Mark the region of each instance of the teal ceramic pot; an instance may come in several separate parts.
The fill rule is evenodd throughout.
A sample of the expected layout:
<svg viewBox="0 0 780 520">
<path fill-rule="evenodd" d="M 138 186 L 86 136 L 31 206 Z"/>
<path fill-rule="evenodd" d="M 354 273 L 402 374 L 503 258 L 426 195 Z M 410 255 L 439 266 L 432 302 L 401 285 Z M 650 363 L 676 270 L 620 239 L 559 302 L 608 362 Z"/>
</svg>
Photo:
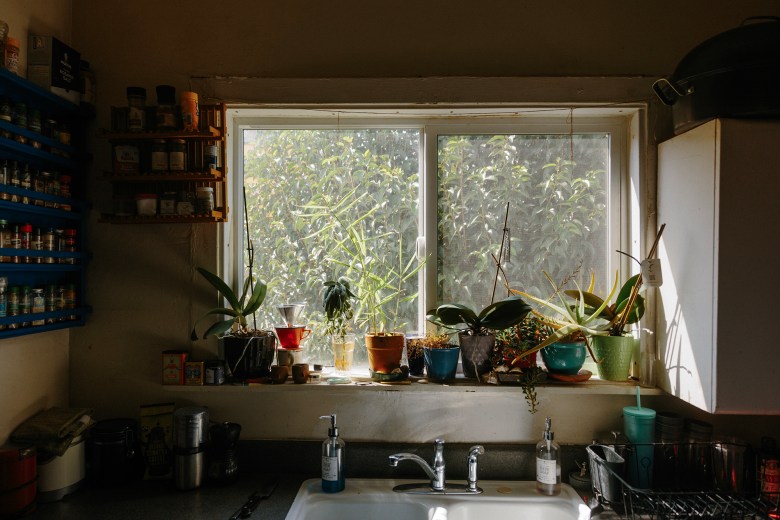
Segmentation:
<svg viewBox="0 0 780 520">
<path fill-rule="evenodd" d="M 425 364 L 428 375 L 431 380 L 445 381 L 454 379 L 457 368 L 460 351 L 459 346 L 452 346 L 448 348 L 424 348 L 424 354 Z"/>
<path fill-rule="evenodd" d="M 574 375 L 578 373 L 582 367 L 586 359 L 587 353 L 585 342 L 578 342 L 568 343 L 558 342 L 547 346 L 541 350 L 542 358 L 546 367 L 549 372 L 568 375 Z"/>
</svg>

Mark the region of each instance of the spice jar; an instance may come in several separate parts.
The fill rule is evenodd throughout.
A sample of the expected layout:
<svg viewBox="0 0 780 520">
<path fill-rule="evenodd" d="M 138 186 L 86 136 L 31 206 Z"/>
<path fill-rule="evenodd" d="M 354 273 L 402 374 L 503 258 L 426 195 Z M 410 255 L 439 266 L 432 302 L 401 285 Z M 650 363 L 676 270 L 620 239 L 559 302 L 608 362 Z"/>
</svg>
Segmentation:
<svg viewBox="0 0 780 520">
<path fill-rule="evenodd" d="M 165 139 L 158 139 L 153 141 L 151 152 L 151 170 L 154 172 L 164 172 L 168 171 L 169 163 L 169 156 Z"/>
<path fill-rule="evenodd" d="M 199 129 L 199 116 L 198 95 L 194 92 L 186 91 L 181 93 L 181 100 L 182 122 L 185 131 L 197 132 Z"/>
<path fill-rule="evenodd" d="M 14 74 L 18 74 L 18 70 L 20 47 L 20 43 L 18 39 L 11 37 L 7 37 L 5 41 L 5 68 Z"/>
<path fill-rule="evenodd" d="M 205 166 L 206 170 L 212 169 L 216 169 L 218 166 L 218 148 L 216 144 L 209 144 L 205 146 L 205 151 L 204 155 L 205 161 Z"/>
<path fill-rule="evenodd" d="M 168 85 L 158 85 L 156 88 L 158 106 L 156 112 L 156 129 L 160 131 L 168 131 L 176 129 L 175 105 L 175 87 Z"/>
<path fill-rule="evenodd" d="M 146 89 L 142 87 L 127 87 L 128 112 L 127 121 L 127 130 L 133 132 L 140 132 L 146 130 L 146 114 L 145 110 L 146 94 Z"/>
<path fill-rule="evenodd" d="M 182 139 L 175 139 L 170 141 L 168 145 L 169 157 L 169 171 L 182 172 L 186 170 L 186 142 Z"/>
<path fill-rule="evenodd" d="M 195 210 L 196 214 L 203 215 L 210 215 L 214 207 L 214 202 L 213 187 L 198 187 L 196 189 Z"/>
</svg>

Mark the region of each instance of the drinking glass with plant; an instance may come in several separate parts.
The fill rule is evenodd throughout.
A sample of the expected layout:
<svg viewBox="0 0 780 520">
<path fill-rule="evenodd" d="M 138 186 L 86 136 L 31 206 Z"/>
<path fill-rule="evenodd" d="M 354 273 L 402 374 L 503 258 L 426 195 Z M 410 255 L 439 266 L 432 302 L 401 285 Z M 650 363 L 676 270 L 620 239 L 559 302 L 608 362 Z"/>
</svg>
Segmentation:
<svg viewBox="0 0 780 520">
<path fill-rule="evenodd" d="M 355 344 L 355 337 L 350 323 L 354 316 L 353 300 L 358 297 L 351 291 L 350 282 L 346 277 L 341 277 L 336 280 L 329 280 L 324 283 L 323 305 L 326 316 L 326 324 L 325 333 L 331 336 L 331 344 L 334 356 L 335 371 L 339 375 L 348 375 L 352 368 Z"/>
<path fill-rule="evenodd" d="M 417 274 L 424 265 L 424 260 L 418 260 L 415 255 L 407 255 L 402 234 L 391 230 L 370 233 L 365 224 L 378 209 L 379 205 L 371 205 L 369 209 L 360 212 L 358 204 L 368 197 L 367 192 L 358 196 L 356 187 L 334 203 L 323 195 L 321 200 L 305 205 L 300 216 L 317 224 L 317 230 L 305 239 L 312 239 L 326 233 L 334 243 L 325 253 L 326 262 L 344 267 L 346 276 L 352 276 L 358 304 L 354 311 L 354 319 L 358 327 L 364 328 L 370 369 L 379 374 L 388 374 L 399 371 L 404 344 L 404 333 L 387 331 L 403 325 L 396 322 L 400 314 L 401 305 L 415 300 L 418 294 L 413 283 Z"/>
</svg>

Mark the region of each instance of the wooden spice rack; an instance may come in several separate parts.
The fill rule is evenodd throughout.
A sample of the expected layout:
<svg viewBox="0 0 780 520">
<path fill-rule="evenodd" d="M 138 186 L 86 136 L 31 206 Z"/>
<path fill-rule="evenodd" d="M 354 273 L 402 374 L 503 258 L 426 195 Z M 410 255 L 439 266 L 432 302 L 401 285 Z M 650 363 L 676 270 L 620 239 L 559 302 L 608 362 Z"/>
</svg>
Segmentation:
<svg viewBox="0 0 780 520">
<path fill-rule="evenodd" d="M 198 132 L 187 132 L 179 130 L 167 131 L 128 132 L 121 128 L 124 115 L 125 107 L 112 107 L 112 131 L 104 131 L 103 136 L 114 146 L 129 145 L 138 149 L 139 163 L 136 171 L 106 171 L 102 177 L 112 183 L 115 205 L 113 213 L 101 214 L 100 222 L 120 224 L 203 223 L 227 222 L 228 218 L 225 136 L 225 104 L 200 105 L 200 128 Z M 214 191 L 214 207 L 210 214 L 181 214 L 176 211 L 166 214 L 159 211 L 153 216 L 138 215 L 134 213 L 135 195 L 141 193 L 153 193 L 161 196 L 165 193 L 177 193 L 177 202 L 194 202 L 195 189 L 202 186 L 212 187 Z M 185 140 L 187 171 L 172 171 L 162 172 L 152 171 L 150 165 L 150 151 L 154 140 Z M 211 167 L 206 163 L 206 145 L 217 145 L 217 167 Z M 153 113 L 147 113 L 147 121 L 154 121 Z M 189 200 L 183 200 L 190 195 Z"/>
</svg>

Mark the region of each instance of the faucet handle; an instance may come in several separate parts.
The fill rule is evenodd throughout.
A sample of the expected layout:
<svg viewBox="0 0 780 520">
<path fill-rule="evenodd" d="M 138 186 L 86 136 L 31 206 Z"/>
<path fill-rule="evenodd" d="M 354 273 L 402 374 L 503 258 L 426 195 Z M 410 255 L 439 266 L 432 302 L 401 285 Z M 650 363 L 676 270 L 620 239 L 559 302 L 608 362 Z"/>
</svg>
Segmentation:
<svg viewBox="0 0 780 520">
<path fill-rule="evenodd" d="M 439 459 L 443 458 L 444 445 L 445 443 L 444 439 L 438 438 L 434 440 L 434 457 L 435 459 Z"/>
<path fill-rule="evenodd" d="M 469 450 L 469 458 L 479 456 L 477 455 L 482 455 L 486 452 L 485 451 L 484 447 L 481 445 L 474 445 L 476 446 L 472 446 Z"/>
<path fill-rule="evenodd" d="M 477 459 L 478 455 L 483 455 L 485 452 L 484 447 L 480 445 L 476 445 L 469 448 L 468 459 L 468 467 L 467 486 L 469 491 L 473 493 L 480 493 L 481 491 L 478 486 L 477 475 Z"/>
</svg>

